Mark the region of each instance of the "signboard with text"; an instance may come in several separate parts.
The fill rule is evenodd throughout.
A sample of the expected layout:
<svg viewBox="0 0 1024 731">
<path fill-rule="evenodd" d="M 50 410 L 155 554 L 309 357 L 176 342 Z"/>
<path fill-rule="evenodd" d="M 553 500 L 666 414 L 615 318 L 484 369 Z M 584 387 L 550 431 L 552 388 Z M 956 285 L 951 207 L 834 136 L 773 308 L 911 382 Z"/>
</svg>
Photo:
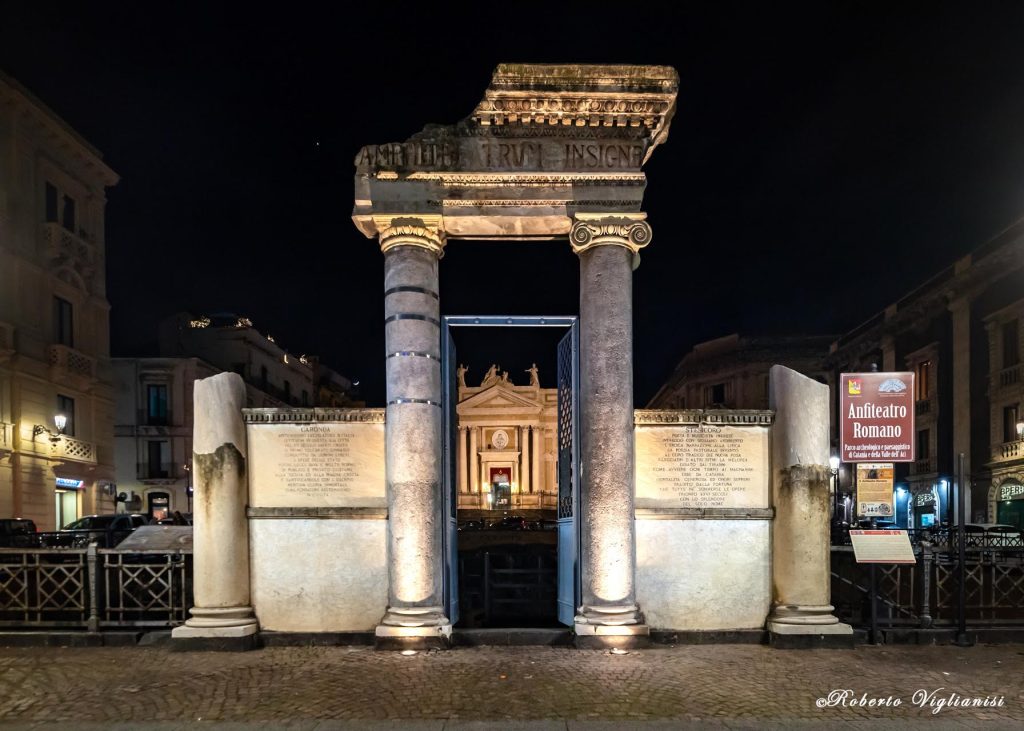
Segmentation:
<svg viewBox="0 0 1024 731">
<path fill-rule="evenodd" d="M 907 532 L 903 530 L 851 530 L 849 532 L 857 563 L 875 563 L 916 564 L 916 559 Z"/>
<path fill-rule="evenodd" d="M 894 480 L 894 463 L 858 463 L 856 467 L 857 515 L 861 517 L 880 517 L 891 518 L 894 514 L 894 500 L 893 496 Z"/>
<path fill-rule="evenodd" d="M 848 463 L 871 462 L 914 462 L 915 425 L 914 376 L 913 372 L 870 372 L 866 373 L 845 373 L 840 375 L 840 409 L 839 418 L 841 445 L 841 460 Z"/>
</svg>

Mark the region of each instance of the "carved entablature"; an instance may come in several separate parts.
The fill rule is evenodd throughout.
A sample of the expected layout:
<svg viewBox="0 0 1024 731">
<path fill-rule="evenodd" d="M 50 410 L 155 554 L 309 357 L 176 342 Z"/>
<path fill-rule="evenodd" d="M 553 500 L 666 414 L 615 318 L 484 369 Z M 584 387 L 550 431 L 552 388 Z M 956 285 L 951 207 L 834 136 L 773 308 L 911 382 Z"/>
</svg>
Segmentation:
<svg viewBox="0 0 1024 731">
<path fill-rule="evenodd" d="M 498 67 L 482 100 L 468 118 L 452 126 L 429 125 L 405 142 L 363 147 L 356 156 L 355 205 L 352 218 L 367 237 L 378 236 L 380 216 L 435 214 L 441 216 L 440 230 L 449 238 L 551 238 L 568 236 L 576 214 L 640 213 L 646 180 L 642 167 L 656 146 L 666 140 L 675 107 L 679 76 L 668 66 L 504 64 Z"/>
</svg>

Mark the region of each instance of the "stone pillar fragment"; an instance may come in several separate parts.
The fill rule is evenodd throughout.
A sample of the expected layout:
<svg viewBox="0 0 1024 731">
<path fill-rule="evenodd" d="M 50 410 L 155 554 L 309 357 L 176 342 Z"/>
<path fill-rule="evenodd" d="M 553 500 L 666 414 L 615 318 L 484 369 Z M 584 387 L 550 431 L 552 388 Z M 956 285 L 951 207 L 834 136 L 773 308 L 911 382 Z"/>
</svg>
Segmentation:
<svg viewBox="0 0 1024 731">
<path fill-rule="evenodd" d="M 444 557 L 442 535 L 445 524 L 442 497 L 442 423 L 438 265 L 445 239 L 438 229 L 422 219 L 402 217 L 380 222 L 380 243 L 385 260 L 386 422 L 386 470 L 388 513 L 389 606 L 375 634 L 380 648 L 446 644 L 452 630 L 444 611 L 443 578 Z"/>
<path fill-rule="evenodd" d="M 630 644 L 649 634 L 638 605 L 635 592 L 636 552 L 635 548 L 632 332 L 632 273 L 639 249 L 649 243 L 652 231 L 641 213 L 626 217 L 579 216 L 570 233 L 570 241 L 580 260 L 580 407 L 581 471 L 579 528 L 582 604 L 575 619 L 576 640 L 584 645 Z"/>
<path fill-rule="evenodd" d="M 223 644 L 243 649 L 255 646 L 253 640 L 258 627 L 250 602 L 249 540 L 246 510 L 248 500 L 247 445 L 242 409 L 245 404 L 245 387 L 241 377 L 233 373 L 223 373 L 194 382 L 194 420 L 193 587 L 195 604 L 185 625 L 174 629 L 171 636 L 176 640 L 189 640 L 198 646 Z"/>
<path fill-rule="evenodd" d="M 831 645 L 852 646 L 852 627 L 839 623 L 830 604 L 829 471 L 829 387 L 790 369 L 776 364 L 770 370 L 769 405 L 775 412 L 772 440 L 772 491 L 775 514 L 772 536 L 773 606 L 767 623 L 773 645 L 794 647 Z"/>
</svg>

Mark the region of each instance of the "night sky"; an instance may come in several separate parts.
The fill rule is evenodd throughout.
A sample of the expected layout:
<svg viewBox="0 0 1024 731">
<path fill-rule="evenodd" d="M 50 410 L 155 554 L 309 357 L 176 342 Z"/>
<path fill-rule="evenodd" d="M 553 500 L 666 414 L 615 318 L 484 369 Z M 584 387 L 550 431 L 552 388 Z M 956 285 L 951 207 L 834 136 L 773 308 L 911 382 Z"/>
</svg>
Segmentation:
<svg viewBox="0 0 1024 731">
<path fill-rule="evenodd" d="M 643 405 L 693 343 L 731 333 L 836 333 L 848 330 L 1024 214 L 1024 9 L 1017 3 L 908 4 L 820 3 L 798 12 L 763 8 L 661 9 L 660 4 L 478 3 L 460 11 L 435 2 L 406 9 L 384 1 L 324 10 L 279 3 L 266 12 L 171 11 L 152 4 L 33 3 L 6 6 L 0 31 L 0 68 L 21 82 L 105 154 L 122 181 L 109 192 L 106 238 L 113 355 L 153 355 L 158 319 L 176 311 L 242 313 L 293 353 L 310 353 L 357 381 L 371 406 L 383 403 L 383 256 L 352 224 L 354 157 L 360 145 L 404 140 L 427 123 L 454 123 L 475 108 L 498 61 L 668 64 L 680 71 L 681 87 L 670 137 L 645 167 L 649 180 L 645 206 L 655 235 L 635 276 L 636 401 Z M 576 314 L 578 265 L 566 242 L 510 243 L 452 241 L 440 266 L 442 314 Z M 461 331 L 456 337 L 472 385 L 495 360 L 525 384 L 525 368 L 536 359 L 544 385 L 552 385 L 553 332 Z"/>
</svg>

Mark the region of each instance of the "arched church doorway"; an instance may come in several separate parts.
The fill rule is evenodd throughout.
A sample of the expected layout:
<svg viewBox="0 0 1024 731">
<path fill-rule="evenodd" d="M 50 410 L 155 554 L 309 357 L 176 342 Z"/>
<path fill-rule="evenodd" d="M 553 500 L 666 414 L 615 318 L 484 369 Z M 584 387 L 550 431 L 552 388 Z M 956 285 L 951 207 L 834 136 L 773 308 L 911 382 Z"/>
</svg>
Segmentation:
<svg viewBox="0 0 1024 731">
<path fill-rule="evenodd" d="M 574 489 L 578 473 L 578 333 L 576 316 L 451 316 L 443 318 L 443 356 L 445 429 L 446 561 L 447 609 L 452 620 L 461 628 L 527 627 L 572 625 L 579 598 L 579 538 L 576 522 L 578 490 Z M 557 342 L 555 382 L 544 389 L 535 363 L 528 370 L 529 384 L 516 385 L 509 373 L 492 364 L 477 384 L 466 381 L 467 368 L 458 361 L 453 328 L 542 328 L 563 331 Z"/>
</svg>

